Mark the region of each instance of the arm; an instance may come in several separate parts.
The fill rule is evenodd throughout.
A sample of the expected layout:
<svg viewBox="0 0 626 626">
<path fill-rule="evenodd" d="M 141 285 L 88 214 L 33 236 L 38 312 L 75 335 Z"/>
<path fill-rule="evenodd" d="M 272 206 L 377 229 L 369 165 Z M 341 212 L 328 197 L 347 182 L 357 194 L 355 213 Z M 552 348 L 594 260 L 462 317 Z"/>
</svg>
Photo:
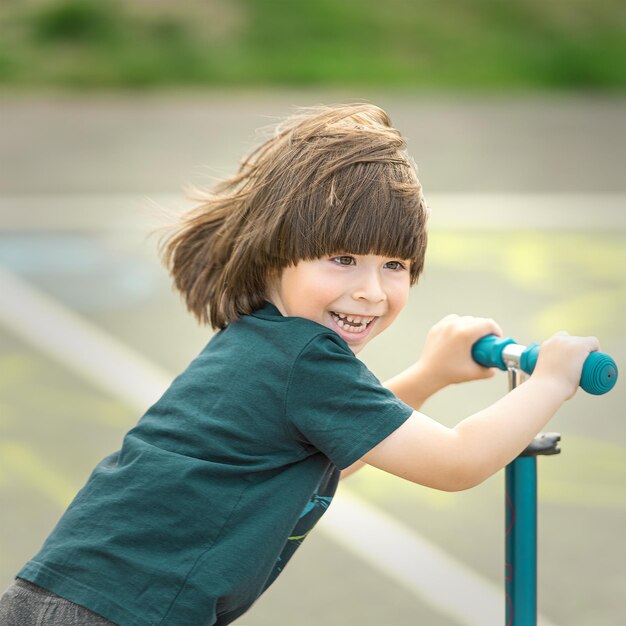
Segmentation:
<svg viewBox="0 0 626 626">
<path fill-rule="evenodd" d="M 454 428 L 447 428 L 417 411 L 398 429 L 361 459 L 369 464 L 416 483 L 447 491 L 463 490 L 479 484 L 515 458 L 545 425 L 563 403 L 576 392 L 583 363 L 588 354 L 599 347 L 596 338 L 578 338 L 559 333 L 543 344 L 535 371 L 529 380 L 489 407 L 463 420 Z"/>
</svg>

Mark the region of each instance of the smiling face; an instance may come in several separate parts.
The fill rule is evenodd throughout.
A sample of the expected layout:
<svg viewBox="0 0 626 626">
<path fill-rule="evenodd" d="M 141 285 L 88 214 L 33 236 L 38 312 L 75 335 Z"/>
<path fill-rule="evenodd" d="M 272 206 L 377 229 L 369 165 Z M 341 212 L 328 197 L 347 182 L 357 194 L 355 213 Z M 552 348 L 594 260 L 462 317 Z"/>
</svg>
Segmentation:
<svg viewBox="0 0 626 626">
<path fill-rule="evenodd" d="M 356 354 L 374 337 L 391 325 L 407 302 L 410 286 L 410 265 L 408 261 L 370 254 L 364 255 L 343 254 L 303 261 L 283 269 L 280 277 L 270 283 L 267 299 L 275 305 L 284 316 L 305 318 L 330 328 L 342 337 Z"/>
</svg>

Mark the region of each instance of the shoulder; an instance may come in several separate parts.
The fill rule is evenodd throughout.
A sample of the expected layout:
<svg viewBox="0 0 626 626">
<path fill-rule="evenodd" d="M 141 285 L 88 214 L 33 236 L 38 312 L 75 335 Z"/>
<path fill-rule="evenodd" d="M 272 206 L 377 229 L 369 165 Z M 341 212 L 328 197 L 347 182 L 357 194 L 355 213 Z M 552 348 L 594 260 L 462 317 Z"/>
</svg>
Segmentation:
<svg viewBox="0 0 626 626">
<path fill-rule="evenodd" d="M 270 380 L 275 387 L 286 390 L 290 380 L 300 372 L 307 377 L 312 368 L 320 376 L 325 365 L 337 365 L 338 361 L 356 363 L 357 359 L 342 338 L 329 328 L 303 318 L 268 315 L 258 316 L 253 314 L 243 316 L 217 333 L 188 367 L 183 379 L 196 378 L 205 386 L 207 380 L 237 380 L 239 386 L 268 385 Z"/>
<path fill-rule="evenodd" d="M 284 358 L 293 362 L 305 357 L 316 355 L 319 359 L 325 354 L 342 354 L 349 358 L 356 358 L 345 341 L 334 331 L 320 324 L 304 318 L 282 316 L 274 306 L 269 303 L 265 307 L 249 315 L 245 315 L 222 331 L 224 338 L 238 344 L 278 353 Z"/>
</svg>

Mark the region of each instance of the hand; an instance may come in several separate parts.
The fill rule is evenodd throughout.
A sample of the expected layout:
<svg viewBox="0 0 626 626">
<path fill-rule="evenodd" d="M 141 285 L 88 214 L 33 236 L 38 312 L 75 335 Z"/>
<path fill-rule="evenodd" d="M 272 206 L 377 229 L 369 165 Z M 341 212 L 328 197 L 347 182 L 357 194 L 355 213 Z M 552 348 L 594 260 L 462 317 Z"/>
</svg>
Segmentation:
<svg viewBox="0 0 626 626">
<path fill-rule="evenodd" d="M 532 377 L 552 380 L 562 387 L 562 391 L 565 400 L 571 398 L 576 392 L 579 386 L 584 362 L 591 352 L 599 350 L 599 343 L 596 337 L 582 337 L 570 336 L 567 332 L 561 331 L 542 343 L 536 365 Z"/>
<path fill-rule="evenodd" d="M 494 369 L 481 366 L 474 361 L 471 355 L 471 349 L 474 343 L 484 336 L 491 334 L 502 336 L 502 330 L 494 320 L 469 316 L 460 316 L 453 314 L 447 316 L 433 326 L 427 335 L 423 352 L 419 363 L 420 367 L 426 371 L 438 381 L 438 386 L 443 387 L 450 384 L 488 378 L 496 374 Z"/>
</svg>

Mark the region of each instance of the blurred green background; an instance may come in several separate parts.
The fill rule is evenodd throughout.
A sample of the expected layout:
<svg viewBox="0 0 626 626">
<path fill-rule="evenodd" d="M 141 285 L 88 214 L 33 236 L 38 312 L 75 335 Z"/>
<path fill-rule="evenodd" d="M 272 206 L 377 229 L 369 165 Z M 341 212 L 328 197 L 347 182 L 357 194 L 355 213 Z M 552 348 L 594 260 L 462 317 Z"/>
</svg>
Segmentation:
<svg viewBox="0 0 626 626">
<path fill-rule="evenodd" d="M 434 0 L 313 0 L 306 2 L 287 0 L 104 0 L 4 0 L 0 6 L 0 84 L 20 86 L 56 85 L 75 88 L 202 85 L 380 85 L 402 87 L 462 89 L 534 88 L 621 89 L 626 85 L 625 44 L 626 8 L 620 0 L 577 0 L 545 2 L 541 0 L 449 0 L 445 2 Z"/>
<path fill-rule="evenodd" d="M 626 178 L 623 174 L 626 157 L 626 4 L 608 0 L 343 1 L 207 0 L 1 0 L 0 5 L 0 587 L 7 586 L 19 567 L 35 552 L 95 464 L 119 445 L 122 437 L 169 382 L 197 354 L 211 334 L 186 313 L 157 258 L 150 230 L 160 224 L 160 206 L 176 211 L 186 208 L 182 188 L 188 181 L 203 186 L 235 170 L 240 157 L 260 140 L 255 130 L 289 114 L 296 105 L 366 100 L 381 105 L 408 139 L 433 216 L 426 270 L 396 325 L 364 351 L 362 359 L 383 380 L 417 359 L 427 329 L 448 312 L 490 316 L 520 342 L 539 341 L 562 327 L 579 334 L 596 334 L 623 371 L 626 360 Z M 451 614 L 449 600 L 392 573 L 373 557 L 355 553 L 322 522 L 278 581 L 241 622 L 242 626 L 313 626 L 321 621 L 338 626 L 500 626 L 504 623 L 503 472 L 471 491 L 448 495 L 415 486 L 368 468 L 346 481 L 331 509 L 343 515 L 355 496 L 442 552 L 435 561 L 460 567 L 469 583 L 478 576 L 497 596 L 479 615 L 502 610 L 496 619 Z M 563 407 L 549 428 L 563 433 L 563 455 L 539 461 L 539 603 L 543 626 L 618 626 L 626 613 L 626 450 L 625 389 L 623 379 L 611 393 L 599 398 L 580 393 Z M 507 390 L 503 375 L 485 383 L 449 388 L 426 404 L 426 413 L 448 425 L 498 399 Z M 137 391 L 129 395 L 114 380 L 129 367 L 138 369 Z M 483 601 L 444 580 L 438 587 L 471 605 Z M 430 576 L 429 563 L 417 558 L 397 566 Z M 370 547 L 387 540 L 388 525 L 371 534 Z"/>
</svg>

